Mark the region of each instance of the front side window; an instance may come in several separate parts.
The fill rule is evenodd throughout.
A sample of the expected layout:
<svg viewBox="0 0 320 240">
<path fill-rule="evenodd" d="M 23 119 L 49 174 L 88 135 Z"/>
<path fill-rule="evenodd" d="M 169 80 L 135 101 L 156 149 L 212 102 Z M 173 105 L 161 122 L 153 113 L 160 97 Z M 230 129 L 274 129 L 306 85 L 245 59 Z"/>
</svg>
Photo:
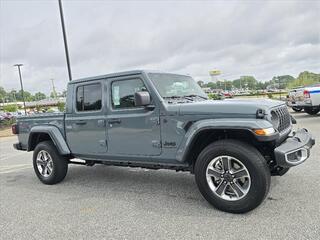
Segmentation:
<svg viewBox="0 0 320 240">
<path fill-rule="evenodd" d="M 98 84 L 93 84 L 80 86 L 77 88 L 76 101 L 76 105 L 77 111 L 96 111 L 101 110 L 102 106 L 102 91 L 101 86 L 98 82 Z"/>
<path fill-rule="evenodd" d="M 141 79 L 132 79 L 128 80 L 114 81 L 112 84 L 112 107 L 115 109 L 127 108 L 131 108 L 135 107 L 134 96 L 135 92 L 143 91 L 147 91 L 147 90 L 144 84 Z"/>
</svg>

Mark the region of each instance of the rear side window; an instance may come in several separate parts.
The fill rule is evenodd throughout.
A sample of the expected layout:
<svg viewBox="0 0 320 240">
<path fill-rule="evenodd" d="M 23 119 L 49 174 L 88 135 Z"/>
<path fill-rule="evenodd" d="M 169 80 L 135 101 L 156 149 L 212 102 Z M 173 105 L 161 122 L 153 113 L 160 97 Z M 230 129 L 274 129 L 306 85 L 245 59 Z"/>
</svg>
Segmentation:
<svg viewBox="0 0 320 240">
<path fill-rule="evenodd" d="M 98 82 L 97 84 L 93 84 L 80 86 L 77 88 L 76 99 L 76 105 L 77 111 L 96 111 L 101 110 L 102 106 L 102 91 L 101 86 Z"/>
<path fill-rule="evenodd" d="M 112 106 L 114 109 L 129 108 L 133 108 L 135 107 L 134 96 L 135 92 L 142 91 L 147 91 L 147 90 L 144 84 L 141 79 L 132 79 L 128 80 L 124 80 L 114 81 L 112 84 Z"/>
</svg>

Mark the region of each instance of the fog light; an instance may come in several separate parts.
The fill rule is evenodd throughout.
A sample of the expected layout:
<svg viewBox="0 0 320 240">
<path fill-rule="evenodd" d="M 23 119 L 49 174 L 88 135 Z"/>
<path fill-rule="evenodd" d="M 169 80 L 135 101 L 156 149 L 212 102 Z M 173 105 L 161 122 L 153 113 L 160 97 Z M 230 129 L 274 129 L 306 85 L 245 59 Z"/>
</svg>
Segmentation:
<svg viewBox="0 0 320 240">
<path fill-rule="evenodd" d="M 308 151 L 306 149 L 302 148 L 302 149 L 297 150 L 293 152 L 286 154 L 286 161 L 290 163 L 294 163 L 294 164 L 302 162 L 308 158 Z"/>
</svg>

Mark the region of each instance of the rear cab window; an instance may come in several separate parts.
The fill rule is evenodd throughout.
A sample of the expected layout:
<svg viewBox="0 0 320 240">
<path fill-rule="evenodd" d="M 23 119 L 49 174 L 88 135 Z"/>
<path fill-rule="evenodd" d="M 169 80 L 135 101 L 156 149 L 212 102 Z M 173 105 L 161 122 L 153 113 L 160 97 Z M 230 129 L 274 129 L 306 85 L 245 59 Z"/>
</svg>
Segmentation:
<svg viewBox="0 0 320 240">
<path fill-rule="evenodd" d="M 95 84 L 82 85 L 77 87 L 76 92 L 76 109 L 78 112 L 95 111 L 100 111 L 102 108 L 102 91 L 101 84 L 99 83 L 93 83 Z"/>
</svg>

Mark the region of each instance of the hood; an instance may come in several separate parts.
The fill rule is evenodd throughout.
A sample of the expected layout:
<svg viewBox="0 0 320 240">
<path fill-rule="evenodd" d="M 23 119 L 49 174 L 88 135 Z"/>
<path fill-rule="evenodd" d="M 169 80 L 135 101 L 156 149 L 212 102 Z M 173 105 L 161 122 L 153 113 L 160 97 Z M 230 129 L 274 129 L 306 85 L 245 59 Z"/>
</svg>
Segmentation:
<svg viewBox="0 0 320 240">
<path fill-rule="evenodd" d="M 211 100 L 179 104 L 179 111 L 178 109 L 180 115 L 209 115 L 213 114 L 220 115 L 230 115 L 233 117 L 239 117 L 242 115 L 253 115 L 255 116 L 258 109 L 261 109 L 267 112 L 268 109 L 284 104 L 284 102 L 267 99 L 233 99 L 229 100 Z"/>
</svg>

